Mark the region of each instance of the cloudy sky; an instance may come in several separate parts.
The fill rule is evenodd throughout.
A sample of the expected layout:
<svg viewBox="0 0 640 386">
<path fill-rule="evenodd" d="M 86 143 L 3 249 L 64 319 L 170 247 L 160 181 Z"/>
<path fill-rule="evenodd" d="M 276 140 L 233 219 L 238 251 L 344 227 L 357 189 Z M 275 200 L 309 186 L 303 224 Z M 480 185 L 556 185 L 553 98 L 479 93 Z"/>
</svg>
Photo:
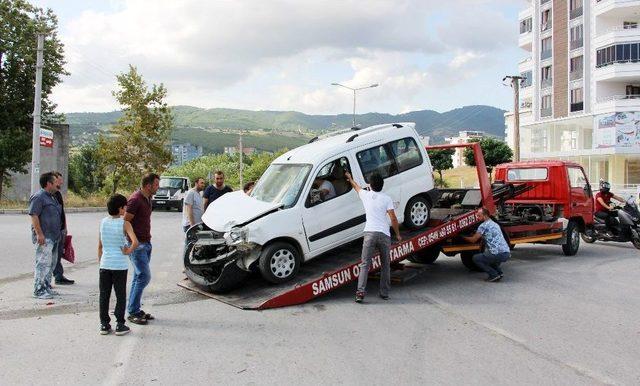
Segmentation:
<svg viewBox="0 0 640 386">
<path fill-rule="evenodd" d="M 149 83 L 164 83 L 169 90 L 169 104 L 261 110 L 292 110 L 316 114 L 348 113 L 352 106 L 351 91 L 330 85 L 333 81 L 356 87 L 379 83 L 379 87 L 358 93 L 358 112 L 379 112 L 396 113 L 427 109 L 442 111 L 473 104 L 486 104 L 507 109 L 511 103 L 511 89 L 500 84 L 503 76 L 517 71 L 517 63 L 525 54 L 517 46 L 518 29 L 517 14 L 526 4 L 523 0 L 309 1 L 255 0 L 251 1 L 153 0 L 32 0 L 36 5 L 52 8 L 59 17 L 61 38 L 66 46 L 69 75 L 55 90 L 53 97 L 62 112 L 107 111 L 119 108 L 110 93 L 115 87 L 115 74 L 126 71 L 128 63 L 135 65 Z"/>
</svg>

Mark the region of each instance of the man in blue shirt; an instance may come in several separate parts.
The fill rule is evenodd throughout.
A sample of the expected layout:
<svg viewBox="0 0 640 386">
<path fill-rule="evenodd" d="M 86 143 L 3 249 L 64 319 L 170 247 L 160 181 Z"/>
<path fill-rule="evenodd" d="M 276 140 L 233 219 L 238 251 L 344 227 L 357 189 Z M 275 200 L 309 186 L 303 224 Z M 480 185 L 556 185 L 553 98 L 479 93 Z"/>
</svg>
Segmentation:
<svg viewBox="0 0 640 386">
<path fill-rule="evenodd" d="M 32 241 L 35 246 L 34 298 L 43 299 L 49 299 L 58 294 L 51 288 L 51 281 L 54 268 L 56 266 L 62 226 L 62 207 L 53 195 L 57 192 L 56 177 L 52 172 L 41 174 L 39 182 L 42 189 L 30 197 L 28 214 L 31 218 L 32 226 Z"/>
<path fill-rule="evenodd" d="M 485 252 L 474 255 L 472 259 L 475 264 L 489 275 L 486 280 L 490 282 L 498 281 L 503 277 L 503 273 L 500 268 L 500 264 L 507 261 L 510 256 L 510 248 L 503 235 L 500 226 L 490 218 L 490 213 L 486 208 L 482 208 L 478 214 L 483 222 L 478 228 L 476 233 L 472 236 L 468 237 L 461 237 L 468 242 L 472 243 L 476 243 L 480 238 L 484 238 L 485 244 Z"/>
</svg>

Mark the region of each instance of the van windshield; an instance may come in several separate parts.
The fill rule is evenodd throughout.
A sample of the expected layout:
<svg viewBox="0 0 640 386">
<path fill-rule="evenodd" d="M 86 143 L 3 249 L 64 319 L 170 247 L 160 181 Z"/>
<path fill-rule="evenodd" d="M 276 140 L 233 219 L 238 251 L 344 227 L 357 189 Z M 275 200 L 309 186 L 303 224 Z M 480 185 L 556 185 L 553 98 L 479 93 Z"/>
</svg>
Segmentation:
<svg viewBox="0 0 640 386">
<path fill-rule="evenodd" d="M 261 201 L 272 203 L 281 203 L 286 208 L 293 206 L 299 197 L 308 175 L 311 169 L 311 165 L 301 164 L 271 164 L 258 181 L 251 194 L 251 196 Z"/>
<path fill-rule="evenodd" d="M 174 188 L 181 189 L 183 186 L 183 179 L 181 178 L 167 178 L 163 177 L 160 179 L 159 186 L 161 188 Z"/>
</svg>

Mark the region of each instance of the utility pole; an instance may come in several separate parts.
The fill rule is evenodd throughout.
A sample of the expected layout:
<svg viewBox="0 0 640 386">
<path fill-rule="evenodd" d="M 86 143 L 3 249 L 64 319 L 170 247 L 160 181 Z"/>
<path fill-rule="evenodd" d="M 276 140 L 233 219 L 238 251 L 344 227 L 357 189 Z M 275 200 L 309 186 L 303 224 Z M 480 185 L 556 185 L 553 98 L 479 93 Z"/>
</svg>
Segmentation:
<svg viewBox="0 0 640 386">
<path fill-rule="evenodd" d="M 243 152 L 242 133 L 242 129 L 240 130 L 239 141 L 239 177 L 240 187 L 242 190 L 243 186 Z"/>
<path fill-rule="evenodd" d="M 503 78 L 503 82 L 508 79 L 510 79 L 510 85 L 514 92 L 514 127 L 513 131 L 514 141 L 514 161 L 516 162 L 520 161 L 520 129 L 519 106 L 519 92 L 520 82 L 524 77 L 517 75 L 512 76 L 506 76 Z"/>
<path fill-rule="evenodd" d="M 31 185 L 31 195 L 35 194 L 40 188 L 39 184 L 40 166 L 40 141 L 41 119 L 41 105 L 42 83 L 43 60 L 44 38 L 44 34 L 37 34 L 37 54 L 36 69 L 35 90 L 34 103 L 33 122 L 32 145 Z"/>
</svg>

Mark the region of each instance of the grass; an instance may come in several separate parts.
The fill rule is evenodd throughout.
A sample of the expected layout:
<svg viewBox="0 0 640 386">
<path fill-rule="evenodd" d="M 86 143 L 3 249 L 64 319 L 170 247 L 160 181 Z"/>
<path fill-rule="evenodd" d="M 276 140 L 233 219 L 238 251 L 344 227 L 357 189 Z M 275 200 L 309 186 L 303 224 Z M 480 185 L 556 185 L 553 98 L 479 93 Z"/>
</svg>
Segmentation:
<svg viewBox="0 0 640 386">
<path fill-rule="evenodd" d="M 443 171 L 443 177 L 449 188 L 455 188 L 464 187 L 469 188 L 478 186 L 478 181 L 477 172 L 475 167 L 465 166 L 456 168 Z"/>
<path fill-rule="evenodd" d="M 108 197 L 102 194 L 93 194 L 83 197 L 73 192 L 69 191 L 65 198 L 65 208 L 97 207 L 106 207 L 106 204 Z M 0 209 L 27 209 L 28 205 L 28 201 L 0 200 Z"/>
</svg>

